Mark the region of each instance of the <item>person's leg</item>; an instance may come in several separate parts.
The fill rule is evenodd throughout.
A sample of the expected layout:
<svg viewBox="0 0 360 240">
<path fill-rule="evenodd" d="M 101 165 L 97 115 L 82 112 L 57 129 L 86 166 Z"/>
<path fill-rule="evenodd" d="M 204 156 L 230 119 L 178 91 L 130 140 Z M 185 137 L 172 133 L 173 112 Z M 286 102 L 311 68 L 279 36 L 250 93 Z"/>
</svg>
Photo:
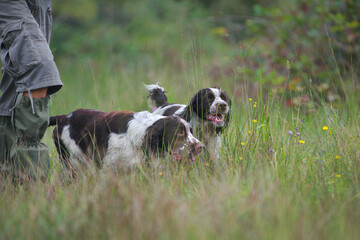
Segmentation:
<svg viewBox="0 0 360 240">
<path fill-rule="evenodd" d="M 51 0 L 41 0 L 33 1 L 29 0 L 11 1 L 2 1 L 0 3 L 0 35 L 1 57 L 4 66 L 3 71 L 3 77 L 0 86 L 2 94 L 0 97 L 0 115 L 7 119 L 4 124 L 0 124 L 0 128 L 6 128 L 7 132 L 12 133 L 5 135 L 4 148 L 8 156 L 10 151 L 11 162 L 16 175 L 22 174 L 23 171 L 33 176 L 35 171 L 46 177 L 46 171 L 49 165 L 48 152 L 48 148 L 40 142 L 46 130 L 48 122 L 49 114 L 48 103 L 49 99 L 48 95 L 53 93 L 60 89 L 62 84 L 48 44 L 51 20 Z M 9 152 L 9 135 L 13 136 L 15 133 L 16 139 L 13 143 Z M 11 127 L 8 123 L 11 118 Z M 0 153 L 0 157 L 6 155 Z"/>
<path fill-rule="evenodd" d="M 46 180 L 49 168 L 49 151 L 48 147 L 40 142 L 48 126 L 49 114 L 49 96 L 42 98 L 33 98 L 29 92 L 29 97 L 22 96 L 22 95 L 18 93 L 16 106 L 13 111 L 12 120 L 12 126 L 14 129 L 16 136 L 16 140 L 11 148 L 10 155 L 10 162 L 13 169 L 12 173 L 17 179 L 24 180 L 40 177 Z"/>
<path fill-rule="evenodd" d="M 10 149 L 16 137 L 14 132 L 12 129 L 11 121 L 11 117 L 5 116 L 0 116 L 0 169 L 4 168 L 5 160 L 5 159 L 9 159 L 10 153 Z"/>
</svg>

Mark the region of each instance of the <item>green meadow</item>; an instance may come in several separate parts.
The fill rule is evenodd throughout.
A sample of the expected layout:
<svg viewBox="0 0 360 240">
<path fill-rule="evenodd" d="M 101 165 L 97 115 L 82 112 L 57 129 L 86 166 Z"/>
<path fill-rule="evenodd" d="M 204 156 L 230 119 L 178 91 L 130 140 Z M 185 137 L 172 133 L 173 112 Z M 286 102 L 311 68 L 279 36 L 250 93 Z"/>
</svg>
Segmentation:
<svg viewBox="0 0 360 240">
<path fill-rule="evenodd" d="M 43 140 L 50 148 L 51 170 L 46 183 L 38 182 L 16 186 L 7 180 L 0 181 L 0 239 L 360 239 L 360 119 L 358 94 L 359 82 L 358 44 L 344 40 L 354 51 L 344 53 L 336 44 L 343 39 L 336 28 L 323 29 L 323 24 L 334 27 L 343 24 L 340 20 L 317 19 L 316 14 L 328 14 L 332 9 L 317 9 L 315 14 L 304 11 L 303 15 L 295 16 L 292 11 L 300 1 L 264 7 L 246 5 L 253 15 L 242 22 L 232 21 L 215 11 L 216 5 L 204 7 L 200 1 L 118 1 L 106 1 L 102 7 L 95 1 L 78 1 L 84 8 L 79 9 L 68 7 L 69 1 L 60 6 L 60 2 L 54 1 L 54 21 L 51 46 L 64 86 L 50 101 L 50 115 L 66 114 L 78 108 L 90 108 L 104 111 L 121 110 L 143 111 L 148 109 L 144 85 L 159 82 L 167 91 L 169 102 L 187 104 L 192 96 L 201 88 L 219 86 L 229 94 L 232 100 L 232 115 L 229 127 L 222 136 L 222 144 L 219 164 L 214 164 L 200 154 L 194 164 L 176 163 L 163 158 L 160 165 L 143 164 L 130 173 L 104 175 L 97 171 L 84 171 L 79 178 L 69 181 L 64 175 L 65 168 L 60 162 L 51 137 L 53 128 L 49 128 Z M 227 0 L 221 6 L 232 14 L 244 14 L 230 8 L 236 1 Z M 310 35 L 302 34 L 309 26 L 304 23 L 307 18 L 314 28 Z M 349 29 L 359 29 L 360 24 L 347 25 Z M 236 30 L 239 23 L 247 30 Z M 285 16 L 283 21 L 276 17 L 281 13 Z M 322 6 L 323 1 L 312 1 Z"/>
</svg>

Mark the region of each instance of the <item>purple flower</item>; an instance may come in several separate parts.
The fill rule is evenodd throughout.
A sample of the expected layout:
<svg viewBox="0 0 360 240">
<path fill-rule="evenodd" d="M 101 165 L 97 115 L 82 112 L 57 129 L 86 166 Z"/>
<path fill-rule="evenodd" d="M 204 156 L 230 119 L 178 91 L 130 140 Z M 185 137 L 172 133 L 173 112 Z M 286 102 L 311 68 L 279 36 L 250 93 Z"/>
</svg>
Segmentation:
<svg viewBox="0 0 360 240">
<path fill-rule="evenodd" d="M 297 131 L 296 136 L 300 136 L 300 132 L 298 132 Z"/>
<path fill-rule="evenodd" d="M 293 134 L 292 130 L 289 130 L 288 133 L 291 137 Z"/>
</svg>

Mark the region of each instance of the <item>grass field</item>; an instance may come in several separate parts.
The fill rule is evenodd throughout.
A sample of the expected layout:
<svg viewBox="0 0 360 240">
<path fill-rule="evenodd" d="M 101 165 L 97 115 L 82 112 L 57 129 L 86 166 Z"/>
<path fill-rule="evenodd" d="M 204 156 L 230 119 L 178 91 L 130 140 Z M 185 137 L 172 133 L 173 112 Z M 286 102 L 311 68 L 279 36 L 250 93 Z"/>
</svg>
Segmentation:
<svg viewBox="0 0 360 240">
<path fill-rule="evenodd" d="M 113 1 L 78 1 L 83 3 L 73 10 L 79 11 L 81 22 L 68 20 L 53 26 L 53 49 L 64 86 L 50 102 L 50 115 L 65 114 L 79 108 L 90 108 L 104 111 L 119 110 L 148 111 L 144 84 L 159 82 L 168 92 L 169 102 L 187 103 L 196 91 L 204 87 L 219 86 L 228 92 L 233 102 L 231 124 L 223 136 L 219 165 L 214 165 L 201 155 L 194 164 L 177 164 L 165 161 L 159 166 L 141 166 L 131 173 L 105 176 L 93 171 L 84 172 L 81 177 L 71 182 L 66 180 L 51 137 L 53 128 L 49 128 L 43 140 L 50 147 L 52 168 L 46 183 L 37 182 L 16 187 L 8 181 L 0 181 L 0 239 L 216 239 L 360 239 L 360 120 L 357 77 L 332 68 L 338 54 L 320 56 L 325 67 L 312 66 L 316 53 L 312 53 L 312 37 L 304 48 L 291 47 L 291 43 L 304 40 L 302 31 L 294 38 L 295 30 L 290 37 L 287 30 L 299 25 L 301 21 L 293 21 L 289 26 L 279 18 L 279 23 L 287 26 L 280 36 L 290 41 L 283 44 L 289 46 L 288 59 L 274 48 L 273 43 L 256 34 L 256 38 L 235 40 L 228 36 L 226 28 L 215 25 L 211 18 L 190 1 L 139 1 L 135 6 L 131 0 L 123 5 L 124 19 L 120 18 L 121 25 L 103 16 L 103 22 L 97 22 L 96 12 L 82 7 L 90 2 L 94 8 Z M 327 84 L 336 87 L 343 99 L 332 105 L 324 100 L 326 96 L 312 95 L 316 86 L 309 82 L 307 90 L 295 91 L 289 97 L 285 91 L 295 78 L 305 78 L 309 73 L 291 71 L 302 67 L 316 75 L 321 67 L 321 80 L 330 79 Z M 286 105 L 286 99 L 307 95 L 310 103 L 292 107 Z M 59 0 L 57 7 L 65 6 L 65 13 L 72 12 L 72 2 L 62 5 Z M 307 15 L 303 14 L 302 25 L 309 31 Z M 122 15 L 109 6 L 103 14 L 112 13 Z M 321 47 L 328 49 L 332 47 L 330 43 L 321 43 Z M 277 62 L 268 56 L 279 54 Z M 320 36 L 327 36 L 322 32 L 316 33 Z M 273 42 L 281 42 L 277 37 Z"/>
<path fill-rule="evenodd" d="M 201 156 L 194 165 L 163 163 L 160 168 L 150 167 L 139 168 L 130 174 L 103 176 L 96 173 L 85 173 L 82 178 L 70 183 L 62 180 L 62 170 L 51 137 L 51 128 L 43 140 L 50 146 L 53 169 L 48 182 L 16 187 L 7 182 L 0 182 L 0 239 L 7 239 L 231 239 L 358 239 L 360 235 L 359 221 L 360 213 L 359 115 L 354 92 L 347 89 L 347 100 L 337 110 L 320 101 L 310 114 L 302 110 L 285 107 L 281 96 L 265 95 L 244 96 L 237 94 L 237 80 L 227 79 L 221 85 L 233 97 L 232 118 L 230 127 L 224 136 L 220 164 L 215 166 Z M 127 71 L 122 68 L 110 67 L 106 60 L 88 60 L 76 62 L 58 63 L 62 68 L 62 76 L 65 86 L 52 101 L 50 108 L 53 115 L 69 112 L 77 108 L 92 108 L 107 111 L 115 109 L 140 111 L 147 108 L 143 83 L 161 82 L 168 91 L 169 101 L 186 103 L 197 89 L 211 85 L 203 75 L 201 64 L 178 75 L 166 68 L 149 70 L 139 64 L 137 68 Z"/>
</svg>

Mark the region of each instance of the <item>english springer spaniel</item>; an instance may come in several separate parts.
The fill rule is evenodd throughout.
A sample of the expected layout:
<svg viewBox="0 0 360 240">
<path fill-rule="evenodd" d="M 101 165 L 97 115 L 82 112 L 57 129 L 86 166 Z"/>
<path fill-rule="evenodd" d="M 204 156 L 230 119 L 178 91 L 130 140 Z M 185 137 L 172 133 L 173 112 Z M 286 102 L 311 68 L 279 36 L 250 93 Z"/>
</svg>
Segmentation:
<svg viewBox="0 0 360 240">
<path fill-rule="evenodd" d="M 223 131 L 228 125 L 230 118 L 231 100 L 226 92 L 218 87 L 214 88 L 207 88 L 199 90 L 191 99 L 189 105 L 177 104 L 169 104 L 164 89 L 157 84 L 145 85 L 145 87 L 149 93 L 148 98 L 149 107 L 154 107 L 152 113 L 165 116 L 178 116 L 189 122 L 194 129 L 196 137 L 204 143 L 207 149 L 207 154 L 210 160 L 217 162 L 219 158 L 219 154 L 221 145 L 221 135 Z"/>
<path fill-rule="evenodd" d="M 166 117 L 153 114 L 146 111 L 141 112 L 121 111 L 104 112 L 87 109 L 79 109 L 66 115 L 62 115 L 50 117 L 50 126 L 57 125 L 53 132 L 53 138 L 58 154 L 67 167 L 77 169 L 73 166 L 81 166 L 93 161 L 100 167 L 118 168 L 129 169 L 139 164 L 147 157 L 153 158 L 166 156 L 164 155 L 169 153 L 174 160 L 188 160 L 195 161 L 195 156 L 200 153 L 203 147 L 202 143 L 192 135 L 192 130 L 189 124 L 181 118 L 175 117 Z"/>
</svg>

